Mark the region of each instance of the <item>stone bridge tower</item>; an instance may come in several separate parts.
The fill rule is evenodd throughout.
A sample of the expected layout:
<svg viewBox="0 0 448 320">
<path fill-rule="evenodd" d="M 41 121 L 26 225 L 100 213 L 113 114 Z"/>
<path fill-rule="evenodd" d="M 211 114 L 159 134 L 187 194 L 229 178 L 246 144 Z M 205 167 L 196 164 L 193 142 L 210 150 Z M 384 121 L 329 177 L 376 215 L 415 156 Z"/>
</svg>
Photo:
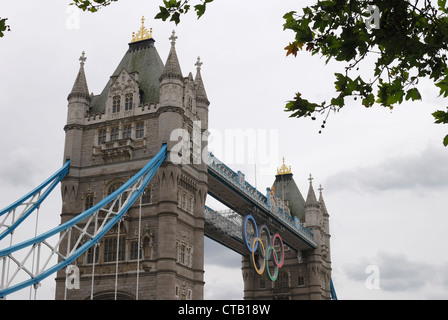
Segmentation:
<svg viewBox="0 0 448 320">
<path fill-rule="evenodd" d="M 306 201 L 303 197 L 293 178 L 292 170 L 284 164 L 278 171 L 272 188 L 268 190 L 282 201 L 290 210 L 290 214 L 297 219 L 312 232 L 318 245 L 316 249 L 297 251 L 285 246 L 285 258 L 283 267 L 279 271 L 276 282 L 271 281 L 266 274 L 258 275 L 254 270 L 250 255 L 246 255 L 242 258 L 244 286 L 244 298 L 248 300 L 256 299 L 279 300 L 319 300 L 331 298 L 331 268 L 330 245 L 329 215 L 322 194 L 323 189 L 319 187 L 320 195 L 317 200 L 312 183 L 313 179 L 310 175 L 310 183 Z M 272 262 L 270 268 L 274 269 Z"/>
<path fill-rule="evenodd" d="M 185 78 L 182 73 L 175 46 L 177 38 L 173 32 L 171 39 L 171 49 L 164 65 L 155 47 L 151 31 L 146 30 L 143 18 L 141 30 L 133 35 L 129 48 L 103 90 L 99 95 L 89 94 L 84 67 L 86 58 L 83 52 L 79 72 L 72 90 L 68 97 L 68 111 L 64 157 L 71 160 L 70 172 L 62 182 L 62 204 L 61 224 L 89 208 L 114 191 L 137 172 L 156 154 L 163 144 L 168 145 L 168 158 L 153 178 L 141 199 L 134 204 L 119 224 L 110 231 L 96 246 L 77 259 L 76 264 L 79 269 L 80 288 L 67 290 L 65 269 L 59 272 L 56 281 L 56 299 L 203 299 L 204 276 L 204 208 L 207 191 L 207 168 L 202 159 L 202 150 L 207 151 L 207 141 L 205 133 L 208 127 L 208 101 L 201 74 L 201 63 L 198 57 L 196 76 L 190 73 Z"/>
</svg>

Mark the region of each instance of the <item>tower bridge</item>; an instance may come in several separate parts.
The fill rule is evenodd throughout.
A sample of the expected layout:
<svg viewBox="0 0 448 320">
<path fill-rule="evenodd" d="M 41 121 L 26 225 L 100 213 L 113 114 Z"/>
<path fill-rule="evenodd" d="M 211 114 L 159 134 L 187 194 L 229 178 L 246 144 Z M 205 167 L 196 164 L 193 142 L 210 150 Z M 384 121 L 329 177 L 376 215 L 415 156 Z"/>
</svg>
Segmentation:
<svg viewBox="0 0 448 320">
<path fill-rule="evenodd" d="M 80 68 L 68 100 L 67 121 L 64 128 L 66 136 L 63 157 L 64 166 L 41 185 L 0 212 L 0 299 L 29 286 L 37 288 L 43 279 L 56 275 L 55 299 L 183 299 L 200 300 L 204 298 L 204 236 L 209 237 L 241 255 L 245 299 L 336 299 L 331 274 L 329 216 L 320 187 L 319 198 L 315 193 L 311 178 L 306 200 L 293 180 L 292 170 L 284 164 L 278 171 L 272 186 L 261 192 L 245 181 L 244 173 L 234 171 L 210 152 L 207 163 L 199 160 L 197 154 L 177 150 L 179 141 L 172 138 L 172 131 L 185 130 L 189 149 L 207 151 L 208 139 L 192 139 L 196 124 L 200 123 L 201 137 L 207 136 L 209 103 L 201 73 L 202 62 L 196 61 L 196 75 L 182 73 L 176 50 L 177 37 L 174 32 L 170 37 L 171 49 L 164 64 L 156 49 L 152 31 L 147 30 L 142 19 L 142 27 L 133 35 L 127 51 L 99 95 L 89 92 L 84 68 L 87 60 L 84 51 L 80 59 Z M 62 201 L 61 220 L 58 226 L 24 242 L 14 243 L 14 234 L 20 231 L 21 224 L 39 208 L 47 196 L 61 182 Z M 226 205 L 231 211 L 218 212 L 206 206 L 206 199 L 209 195 Z M 187 163 L 178 163 L 179 152 L 188 155 Z M 71 270 L 77 270 L 72 279 Z"/>
</svg>

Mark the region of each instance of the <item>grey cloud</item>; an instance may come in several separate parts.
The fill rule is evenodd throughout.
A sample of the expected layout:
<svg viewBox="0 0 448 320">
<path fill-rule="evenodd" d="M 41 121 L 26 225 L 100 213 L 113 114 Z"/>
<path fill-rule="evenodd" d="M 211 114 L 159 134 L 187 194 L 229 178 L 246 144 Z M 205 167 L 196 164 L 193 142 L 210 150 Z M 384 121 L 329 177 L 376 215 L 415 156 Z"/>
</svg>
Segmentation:
<svg viewBox="0 0 448 320">
<path fill-rule="evenodd" d="M 406 156 L 389 158 L 374 166 L 356 168 L 352 170 L 341 172 L 329 177 L 325 183 L 328 188 L 333 190 L 344 189 L 352 189 L 368 191 L 407 190 L 421 187 L 426 188 L 437 188 L 448 187 L 448 150 L 441 146 L 428 145 L 428 147 L 420 153 L 412 156 Z"/>
<path fill-rule="evenodd" d="M 0 180 L 3 186 L 17 187 L 26 186 L 33 186 L 33 178 L 38 171 L 38 167 L 35 163 L 37 160 L 35 156 L 33 156 L 32 152 L 27 150 L 21 149 L 16 149 L 4 154 L 0 163 Z"/>
<path fill-rule="evenodd" d="M 205 264 L 213 265 L 230 268 L 236 268 L 241 269 L 241 256 L 238 254 L 218 243 L 210 239 L 206 238 L 205 241 L 205 246 L 204 250 L 205 254 Z"/>
<path fill-rule="evenodd" d="M 370 265 L 377 267 L 379 272 L 378 277 L 380 285 L 380 289 L 389 292 L 396 292 L 417 291 L 427 285 L 437 284 L 448 287 L 448 277 L 445 276 L 446 266 L 437 266 L 422 262 L 413 261 L 409 260 L 407 256 L 403 254 L 395 254 L 383 252 L 372 258 L 362 258 L 357 263 L 344 265 L 344 271 L 348 278 L 357 281 L 361 281 L 365 282 L 372 273 L 367 269 Z"/>
</svg>

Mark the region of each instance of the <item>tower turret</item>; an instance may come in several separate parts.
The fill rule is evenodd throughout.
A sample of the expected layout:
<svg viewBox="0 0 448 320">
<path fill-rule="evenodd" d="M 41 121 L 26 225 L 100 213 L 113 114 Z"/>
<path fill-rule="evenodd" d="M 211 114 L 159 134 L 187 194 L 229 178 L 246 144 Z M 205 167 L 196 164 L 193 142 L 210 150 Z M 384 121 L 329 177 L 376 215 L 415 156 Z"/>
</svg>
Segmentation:
<svg viewBox="0 0 448 320">
<path fill-rule="evenodd" d="M 312 183 L 313 179 L 311 173 L 309 179 L 310 183 L 307 198 L 305 204 L 305 218 L 306 226 L 312 229 L 319 229 L 322 223 L 322 218 L 320 210 L 319 202 L 317 200 Z"/>
<path fill-rule="evenodd" d="M 172 107 L 183 107 L 183 94 L 184 84 L 183 77 L 176 51 L 175 45 L 178 37 L 175 34 L 174 30 L 170 38 L 171 42 L 171 48 L 165 65 L 162 74 L 160 78 L 160 106 L 163 107 L 169 106 Z"/>
<path fill-rule="evenodd" d="M 194 81 L 196 89 L 196 106 L 197 114 L 204 127 L 208 128 L 208 113 L 209 109 L 208 108 L 210 104 L 209 100 L 208 100 L 206 92 L 201 73 L 201 69 L 203 64 L 199 56 L 195 66 L 197 67 L 197 71 L 196 76 Z"/>
<path fill-rule="evenodd" d="M 64 156 L 64 163 L 67 159 L 71 159 L 71 166 L 80 166 L 81 151 L 76 146 L 81 144 L 83 131 L 81 126 L 82 126 L 91 101 L 91 97 L 89 93 L 84 68 L 84 64 L 87 59 L 83 51 L 80 60 L 80 68 L 72 89 L 68 97 L 68 103 L 67 122 L 65 128 L 66 136 Z"/>
<path fill-rule="evenodd" d="M 82 124 L 86 113 L 90 104 L 91 98 L 89 94 L 84 67 L 85 62 L 87 59 L 85 56 L 85 52 L 82 52 L 82 56 L 80 58 L 80 68 L 74 84 L 72 89 L 68 97 L 68 111 L 67 124 Z"/>
</svg>

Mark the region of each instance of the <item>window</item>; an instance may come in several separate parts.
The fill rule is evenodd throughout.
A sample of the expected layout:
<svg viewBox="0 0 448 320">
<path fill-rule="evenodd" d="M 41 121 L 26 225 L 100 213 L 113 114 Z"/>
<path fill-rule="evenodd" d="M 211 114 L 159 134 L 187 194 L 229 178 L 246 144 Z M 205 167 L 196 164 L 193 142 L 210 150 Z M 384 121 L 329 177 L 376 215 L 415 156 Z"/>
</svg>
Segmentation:
<svg viewBox="0 0 448 320">
<path fill-rule="evenodd" d="M 278 277 L 277 281 L 275 283 L 275 288 L 288 288 L 289 286 L 289 277 L 287 273 L 285 272 L 281 272 Z"/>
<path fill-rule="evenodd" d="M 193 100 L 191 96 L 189 95 L 188 94 L 187 102 L 187 106 L 188 110 L 192 111 L 193 104 Z"/>
<path fill-rule="evenodd" d="M 93 258 L 95 252 L 95 263 L 99 262 L 98 261 L 98 250 L 95 250 L 95 245 L 88 249 L 87 254 L 87 262 L 88 264 L 92 264 L 94 259 Z"/>
<path fill-rule="evenodd" d="M 119 129 L 117 126 L 116 128 L 112 128 L 111 131 L 111 136 L 110 140 L 113 141 L 114 141 L 118 140 L 119 134 Z"/>
<path fill-rule="evenodd" d="M 108 186 L 106 191 L 108 196 L 114 192 L 118 189 L 123 185 L 123 182 L 119 181 L 116 181 Z M 119 201 L 117 200 L 113 208 L 114 211 L 117 211 L 119 207 Z M 112 207 L 112 206 L 114 202 L 113 201 L 107 205 L 109 208 Z M 124 193 L 123 196 L 122 201 L 125 201 L 126 195 L 126 193 Z"/>
<path fill-rule="evenodd" d="M 106 142 L 107 131 L 104 129 L 103 129 L 99 131 L 98 138 L 98 145 L 100 145 Z"/>
<path fill-rule="evenodd" d="M 132 241 L 130 245 L 130 260 L 138 260 L 139 258 L 138 241 Z M 140 252 L 140 257 L 141 259 L 142 255 Z"/>
<path fill-rule="evenodd" d="M 112 237 L 114 238 L 106 238 L 104 241 L 104 262 L 113 262 L 117 260 L 117 237 Z M 120 237 L 119 242 L 119 247 L 120 245 L 118 259 L 120 261 L 125 260 L 125 239 L 124 237 Z"/>
<path fill-rule="evenodd" d="M 179 261 L 181 264 L 185 264 L 185 251 L 186 247 L 183 245 L 181 245 L 180 248 L 180 252 Z"/>
<path fill-rule="evenodd" d="M 151 191 L 150 187 L 147 187 L 142 195 L 142 204 L 150 204 L 151 202 Z"/>
<path fill-rule="evenodd" d="M 119 181 L 118 181 L 116 182 L 115 182 L 108 187 L 107 191 L 107 195 L 109 195 L 116 191 L 118 189 L 123 185 L 123 182 Z"/>
<path fill-rule="evenodd" d="M 117 113 L 120 112 L 121 97 L 119 96 L 114 96 L 113 99 L 113 113 Z"/>
<path fill-rule="evenodd" d="M 131 93 L 127 94 L 126 93 L 125 100 L 125 111 L 127 111 L 132 110 L 133 106 L 133 94 Z"/>
<path fill-rule="evenodd" d="M 94 195 L 92 194 L 88 194 L 84 195 L 84 210 L 87 210 L 93 207 L 94 201 Z"/>
<path fill-rule="evenodd" d="M 182 242 L 178 241 L 176 242 L 177 262 L 188 267 L 192 267 L 193 255 L 193 248 Z"/>
<path fill-rule="evenodd" d="M 299 276 L 298 279 L 298 286 L 304 286 L 305 284 L 305 280 L 303 276 Z"/>
<path fill-rule="evenodd" d="M 145 137 L 144 136 L 144 123 L 138 123 L 136 127 L 136 137 L 137 139 Z"/>
<path fill-rule="evenodd" d="M 130 139 L 131 137 L 132 128 L 131 125 L 126 125 L 125 127 L 124 125 L 123 135 L 123 139 Z"/>
</svg>

